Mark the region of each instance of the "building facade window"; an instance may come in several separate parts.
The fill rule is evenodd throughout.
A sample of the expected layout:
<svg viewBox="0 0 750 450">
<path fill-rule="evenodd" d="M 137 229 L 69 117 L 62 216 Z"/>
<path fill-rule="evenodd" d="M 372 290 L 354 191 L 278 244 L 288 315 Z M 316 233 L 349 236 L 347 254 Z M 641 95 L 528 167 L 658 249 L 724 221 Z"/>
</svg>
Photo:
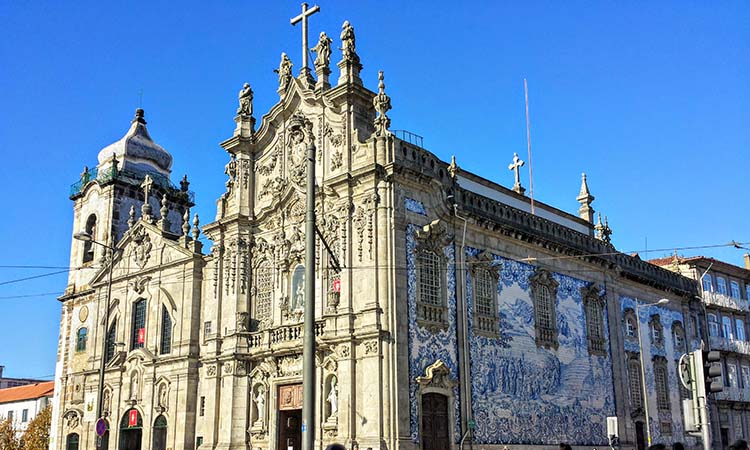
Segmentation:
<svg viewBox="0 0 750 450">
<path fill-rule="evenodd" d="M 750 300 L 750 283 L 749 283 L 745 285 L 746 293 L 746 297 L 744 297 L 748 300 Z"/>
<path fill-rule="evenodd" d="M 706 292 L 712 292 L 713 290 L 712 282 L 712 278 L 711 274 L 706 273 L 703 277 L 702 279 L 703 291 Z"/>
<path fill-rule="evenodd" d="M 726 279 L 720 276 L 717 276 L 717 290 L 719 294 L 726 295 L 728 294 L 727 289 Z"/>
<path fill-rule="evenodd" d="M 205 408 L 206 400 L 205 396 L 201 396 L 200 400 L 199 411 L 199 416 L 203 417 L 205 414 Z"/>
<path fill-rule="evenodd" d="M 736 339 L 741 341 L 745 341 L 746 339 L 745 328 L 744 321 L 741 319 L 735 319 Z"/>
<path fill-rule="evenodd" d="M 651 333 L 652 345 L 659 347 L 663 347 L 664 342 L 663 331 L 663 326 L 661 323 L 660 316 L 657 314 L 653 314 L 649 322 L 649 325 Z"/>
<path fill-rule="evenodd" d="M 139 299 L 133 304 L 132 323 L 131 350 L 133 350 L 144 347 L 145 339 L 146 309 L 146 299 Z"/>
<path fill-rule="evenodd" d="M 674 349 L 676 353 L 683 353 L 686 351 L 685 340 L 685 332 L 681 322 L 675 321 L 672 325 L 672 331 L 673 337 Z"/>
<path fill-rule="evenodd" d="M 745 389 L 750 389 L 750 366 L 745 365 L 741 365 L 741 373 L 742 387 Z"/>
<path fill-rule="evenodd" d="M 417 250 L 416 260 L 417 266 L 417 323 L 425 328 L 436 329 L 447 329 L 447 309 L 445 299 L 445 270 L 443 270 L 443 258 L 434 250 L 421 248 Z"/>
<path fill-rule="evenodd" d="M 87 328 L 83 327 L 78 330 L 76 338 L 76 352 L 83 352 L 86 350 L 87 340 Z"/>
<path fill-rule="evenodd" d="M 629 308 L 624 311 L 624 324 L 625 338 L 631 340 L 638 340 L 637 332 L 638 334 L 637 325 L 637 320 L 633 309 Z"/>
<path fill-rule="evenodd" d="M 94 260 L 94 244 L 92 240 L 88 240 L 83 242 L 83 254 L 82 263 L 88 263 Z M 97 219 L 95 215 L 91 214 L 88 218 L 85 227 L 85 232 L 94 239 L 96 239 L 96 227 Z"/>
<path fill-rule="evenodd" d="M 739 283 L 736 281 L 730 281 L 730 293 L 732 298 L 739 299 L 741 298 L 740 289 Z"/>
<path fill-rule="evenodd" d="M 657 403 L 657 408 L 661 411 L 670 411 L 669 386 L 668 382 L 667 361 L 662 357 L 656 357 L 654 360 L 654 372 Z"/>
<path fill-rule="evenodd" d="M 708 313 L 707 316 L 708 316 L 709 334 L 710 336 L 717 337 L 719 336 L 719 325 L 718 320 L 716 314 L 712 313 Z"/>
<path fill-rule="evenodd" d="M 732 330 L 732 321 L 730 317 L 724 316 L 722 318 L 722 325 L 723 337 L 727 339 L 732 339 L 734 338 L 734 334 Z"/>
<path fill-rule="evenodd" d="M 728 377 L 729 387 L 736 388 L 738 387 L 738 380 L 737 367 L 734 362 L 727 362 L 727 373 Z"/>
<path fill-rule="evenodd" d="M 557 349 L 559 344 L 558 341 L 558 333 L 556 315 L 556 299 L 559 283 L 553 278 L 551 273 L 545 269 L 537 268 L 534 274 L 530 278 L 530 288 L 534 306 L 536 345 L 540 347 Z"/>
<path fill-rule="evenodd" d="M 497 298 L 499 274 L 490 255 L 483 251 L 478 257 L 474 258 L 471 262 L 470 269 L 473 280 L 472 298 L 473 312 L 473 331 L 478 334 L 484 335 L 488 337 L 494 338 L 499 336 L 499 317 L 497 309 Z"/>
<path fill-rule="evenodd" d="M 105 358 L 106 361 L 111 361 L 114 356 L 115 352 L 116 328 L 116 320 L 110 326 L 107 335 L 106 339 L 107 339 L 106 345 Z"/>
<path fill-rule="evenodd" d="M 256 295 L 254 319 L 260 323 L 265 324 L 270 324 L 272 307 L 271 308 L 273 288 L 273 274 L 271 264 L 265 260 L 256 268 L 255 279 Z"/>
<path fill-rule="evenodd" d="M 23 409 L 22 412 L 21 422 L 24 423 L 28 421 L 28 409 Z"/>
<path fill-rule="evenodd" d="M 67 435 L 66 440 L 66 445 L 65 450 L 79 450 L 79 435 L 76 433 L 71 433 Z"/>
<path fill-rule="evenodd" d="M 635 411 L 643 408 L 641 374 L 640 364 L 637 355 L 632 355 L 628 361 L 628 379 L 631 409 Z"/>
<path fill-rule="evenodd" d="M 586 287 L 582 288 L 582 295 L 585 313 L 588 349 L 590 354 L 595 355 L 606 356 L 606 338 L 604 318 L 604 313 L 605 301 L 602 295 L 600 295 L 600 289 L 596 284 L 592 283 Z"/>
<path fill-rule="evenodd" d="M 172 325 L 172 321 L 168 311 L 165 305 L 162 305 L 162 312 L 161 331 L 160 354 L 169 354 L 171 351 Z"/>
</svg>

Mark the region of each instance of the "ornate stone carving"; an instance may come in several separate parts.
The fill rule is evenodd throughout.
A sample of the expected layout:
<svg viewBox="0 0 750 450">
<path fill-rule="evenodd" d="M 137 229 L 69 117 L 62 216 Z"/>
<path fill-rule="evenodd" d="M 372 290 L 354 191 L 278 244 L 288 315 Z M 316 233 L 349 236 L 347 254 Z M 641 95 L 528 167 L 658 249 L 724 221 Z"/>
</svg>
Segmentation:
<svg viewBox="0 0 750 450">
<path fill-rule="evenodd" d="M 376 340 L 371 340 L 369 341 L 365 341 L 364 344 L 365 353 L 366 355 L 375 354 L 378 352 L 378 341 Z"/>
<path fill-rule="evenodd" d="M 330 64 L 331 48 L 332 39 L 324 32 L 321 32 L 319 36 L 319 40 L 316 46 L 312 47 L 310 50 L 315 53 L 316 53 L 316 57 L 314 61 L 314 66 L 316 70 L 322 68 L 328 68 Z"/>
<path fill-rule="evenodd" d="M 348 344 L 340 344 L 337 348 L 338 355 L 343 358 L 348 358 L 350 355 L 350 345 Z"/>
<path fill-rule="evenodd" d="M 277 358 L 278 376 L 300 376 L 302 372 L 302 359 L 301 355 L 292 355 L 288 356 L 284 356 Z"/>
<path fill-rule="evenodd" d="M 215 377 L 217 373 L 217 369 L 215 364 L 211 364 L 206 367 L 206 373 L 207 377 Z"/>
<path fill-rule="evenodd" d="M 274 201 L 278 200 L 281 196 L 285 189 L 288 183 L 286 179 L 281 177 L 277 177 L 269 178 L 264 181 L 261 186 L 258 196 L 260 198 L 266 197 L 270 195 Z"/>
<path fill-rule="evenodd" d="M 239 361 L 235 361 L 234 375 L 238 376 L 246 376 L 247 374 L 247 362 L 243 360 L 237 360 Z"/>
<path fill-rule="evenodd" d="M 360 59 L 356 52 L 354 27 L 347 21 L 345 21 L 342 26 L 340 38 L 342 42 L 342 56 L 344 61 L 355 63 L 359 63 Z"/>
<path fill-rule="evenodd" d="M 76 429 L 80 424 L 81 415 L 77 411 L 73 410 L 70 410 L 65 413 L 64 417 L 66 421 L 66 426 L 70 429 Z"/>
<path fill-rule="evenodd" d="M 230 362 L 225 362 L 223 365 L 223 373 L 226 375 L 232 374 L 234 371 L 234 366 L 233 362 L 229 361 Z"/>
<path fill-rule="evenodd" d="M 297 113 L 291 118 L 287 133 L 287 149 L 289 157 L 289 163 L 288 172 L 290 180 L 301 189 L 306 185 L 307 161 L 306 153 L 309 146 L 314 144 L 313 123 L 301 113 Z"/>
<path fill-rule="evenodd" d="M 425 375 L 417 377 L 416 380 L 421 388 L 432 387 L 430 388 L 451 389 L 457 385 L 457 381 L 451 377 L 450 370 L 441 359 L 437 361 L 425 369 Z"/>
<path fill-rule="evenodd" d="M 236 330 L 239 332 L 246 332 L 248 329 L 247 325 L 248 317 L 248 313 L 246 312 L 238 312 L 236 315 Z"/>
<path fill-rule="evenodd" d="M 286 53 L 282 52 L 280 64 L 278 69 L 273 71 L 278 74 L 279 90 L 285 90 L 288 84 L 292 78 L 292 67 L 293 65 Z"/>
<path fill-rule="evenodd" d="M 144 293 L 149 282 L 150 282 L 151 278 L 150 276 L 138 276 L 133 280 L 129 280 L 128 284 L 130 288 L 132 288 L 136 293 L 140 295 Z"/>
<path fill-rule="evenodd" d="M 426 225 L 416 232 L 416 237 L 419 241 L 419 245 L 427 247 L 441 255 L 443 254 L 443 248 L 451 243 L 452 236 L 449 232 L 447 225 L 438 219 L 437 219 Z"/>
<path fill-rule="evenodd" d="M 343 164 L 343 155 L 341 151 L 335 150 L 331 155 L 331 168 L 332 170 L 336 170 L 340 168 Z"/>
<path fill-rule="evenodd" d="M 132 251 L 132 256 L 134 261 L 139 268 L 144 268 L 148 261 L 152 247 L 150 235 L 142 228 L 134 234 L 133 240 L 135 245 Z"/>
<path fill-rule="evenodd" d="M 374 214 L 379 198 L 375 192 L 374 194 L 365 198 L 360 206 L 356 210 L 353 217 L 353 222 L 357 236 L 357 253 L 360 263 L 363 258 L 363 246 L 365 238 L 367 236 L 368 253 L 372 258 L 374 218 Z"/>
<path fill-rule="evenodd" d="M 273 151 L 272 152 L 268 162 L 264 165 L 260 165 L 256 161 L 255 170 L 260 175 L 266 176 L 273 172 L 280 158 L 283 151 L 281 141 L 278 141 Z"/>
<path fill-rule="evenodd" d="M 253 108 L 252 104 L 253 98 L 253 91 L 248 83 L 244 83 L 244 87 L 240 91 L 238 95 L 239 102 L 239 106 L 236 113 L 241 116 L 252 116 L 253 112 Z"/>
<path fill-rule="evenodd" d="M 373 99 L 373 105 L 378 115 L 374 123 L 377 136 L 384 136 L 389 134 L 388 128 L 390 127 L 390 119 L 387 115 L 387 111 L 391 110 L 391 99 L 385 92 L 384 75 L 383 71 L 379 71 L 379 92 Z"/>
</svg>

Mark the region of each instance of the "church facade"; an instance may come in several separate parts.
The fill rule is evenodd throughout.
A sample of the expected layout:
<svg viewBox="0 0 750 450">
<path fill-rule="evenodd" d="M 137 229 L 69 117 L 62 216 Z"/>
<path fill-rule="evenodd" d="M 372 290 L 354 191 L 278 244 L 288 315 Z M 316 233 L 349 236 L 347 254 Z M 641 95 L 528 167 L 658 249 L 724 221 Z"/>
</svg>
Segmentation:
<svg viewBox="0 0 750 450">
<path fill-rule="evenodd" d="M 315 448 L 339 441 L 349 448 L 456 449 L 464 438 L 484 448 L 543 448 L 565 441 L 580 447 L 607 446 L 607 417 L 616 417 L 622 445 L 640 449 L 646 445 L 645 415 L 649 415 L 651 441 L 696 443 L 683 432 L 676 359 L 699 342 L 699 328 L 689 320 L 697 309 L 695 284 L 689 279 L 616 251 L 609 240 L 609 225 L 594 222 L 593 199 L 584 175 L 578 197 L 581 207 L 576 216 L 526 197 L 517 172 L 512 190 L 439 159 L 416 141 L 390 131 L 390 100 L 380 71 L 377 92 L 364 87 L 352 25 L 343 23 L 338 82 L 330 84 L 331 39 L 323 32 L 315 48 L 314 77 L 306 65 L 293 77 L 291 59 L 283 53 L 279 69 L 278 103 L 256 124 L 249 84 L 240 91 L 233 135 L 221 143 L 228 155 L 226 191 L 217 201 L 216 219 L 201 228 L 199 219 L 190 215 L 194 200 L 186 177 L 178 186 L 170 182 L 171 156 L 150 138 L 140 109 L 125 137 L 100 152 L 97 171 L 86 170 L 72 192 L 75 232 L 83 231 L 97 242 L 72 240 L 70 277 L 63 302 L 50 450 L 86 448 L 130 449 L 299 449 L 301 441 L 303 306 L 311 300 L 315 305 L 316 363 Z M 304 298 L 306 150 L 312 145 L 316 156 L 316 217 L 315 298 Z M 107 430 L 97 444 L 96 417 L 104 417 Z M 633 332 L 643 334 L 645 351 L 632 343 Z M 633 369 L 635 360 L 645 362 L 645 380 Z M 641 313 L 640 329 L 628 320 Z M 201 232 L 212 242 L 204 247 L 200 241 Z M 664 297 L 669 303 L 649 306 Z"/>
</svg>

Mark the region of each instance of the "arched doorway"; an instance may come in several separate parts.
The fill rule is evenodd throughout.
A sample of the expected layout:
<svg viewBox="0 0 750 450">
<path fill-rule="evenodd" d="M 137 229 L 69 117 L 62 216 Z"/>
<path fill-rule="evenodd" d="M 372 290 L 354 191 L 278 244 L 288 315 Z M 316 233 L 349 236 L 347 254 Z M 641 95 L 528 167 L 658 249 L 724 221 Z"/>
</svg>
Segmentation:
<svg viewBox="0 0 750 450">
<path fill-rule="evenodd" d="M 71 433 L 67 435 L 66 441 L 66 445 L 65 450 L 78 450 L 79 448 L 79 435 L 76 433 Z"/>
<path fill-rule="evenodd" d="M 143 425 L 142 418 L 138 410 L 133 408 L 125 412 L 120 423 L 120 429 L 119 450 L 141 450 L 142 431 Z"/>
<path fill-rule="evenodd" d="M 448 398 L 444 395 L 436 393 L 427 393 L 422 396 L 421 410 L 422 416 L 422 425 L 421 429 L 422 439 L 422 450 L 444 450 L 450 448 L 448 410 Z"/>
<path fill-rule="evenodd" d="M 640 421 L 635 421 L 636 441 L 636 446 L 637 450 L 645 450 L 646 444 L 644 422 Z"/>
<path fill-rule="evenodd" d="M 166 450 L 167 432 L 167 420 L 163 415 L 159 415 L 156 419 L 153 426 L 152 450 Z"/>
</svg>

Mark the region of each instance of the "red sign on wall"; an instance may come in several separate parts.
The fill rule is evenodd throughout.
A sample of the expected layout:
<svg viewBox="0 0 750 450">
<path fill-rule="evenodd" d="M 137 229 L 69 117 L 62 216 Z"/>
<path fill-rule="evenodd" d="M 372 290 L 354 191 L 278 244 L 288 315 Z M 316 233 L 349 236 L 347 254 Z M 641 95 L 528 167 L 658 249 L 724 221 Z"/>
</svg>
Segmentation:
<svg viewBox="0 0 750 450">
<path fill-rule="evenodd" d="M 140 328 L 139 330 L 138 328 L 138 333 L 137 340 L 138 344 L 143 344 L 145 341 L 145 328 Z"/>
<path fill-rule="evenodd" d="M 341 288 L 341 283 L 340 279 L 335 279 L 334 278 L 332 288 L 333 286 L 333 292 L 339 293 Z"/>
<path fill-rule="evenodd" d="M 138 425 L 138 411 L 134 409 L 129 411 L 128 425 L 129 427 L 133 427 Z"/>
</svg>

